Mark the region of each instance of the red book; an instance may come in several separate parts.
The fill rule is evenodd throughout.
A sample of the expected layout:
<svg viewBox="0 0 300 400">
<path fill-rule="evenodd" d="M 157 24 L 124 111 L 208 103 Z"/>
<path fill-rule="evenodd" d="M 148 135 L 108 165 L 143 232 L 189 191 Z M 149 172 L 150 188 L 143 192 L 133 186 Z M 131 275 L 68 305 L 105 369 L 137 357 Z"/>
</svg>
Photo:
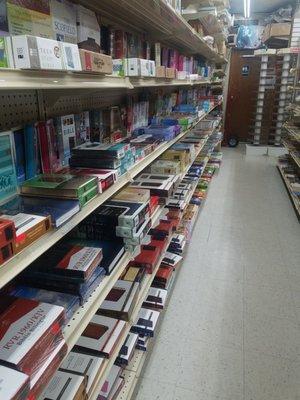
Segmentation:
<svg viewBox="0 0 300 400">
<path fill-rule="evenodd" d="M 119 59 L 126 58 L 127 56 L 127 48 L 126 33 L 122 30 L 115 30 L 114 35 L 114 43 L 115 57 L 113 58 Z"/>
<path fill-rule="evenodd" d="M 155 268 L 158 262 L 161 252 L 159 248 L 149 245 L 142 245 L 140 254 L 132 261 L 129 264 L 130 266 L 141 267 L 145 268 L 147 273 L 151 274 Z"/>
<path fill-rule="evenodd" d="M 57 306 L 28 299 L 18 298 L 11 296 L 3 295 L 0 299 L 0 360 L 9 366 L 27 374 L 32 378 L 47 355 L 52 347 L 54 342 L 61 336 L 61 327 L 64 321 L 64 307 Z"/>
<path fill-rule="evenodd" d="M 47 133 L 46 124 L 45 122 L 37 122 L 36 125 L 35 125 L 38 137 L 40 152 L 41 160 L 42 172 L 45 173 L 51 173 L 51 169 L 49 153 L 49 146 Z"/>
</svg>

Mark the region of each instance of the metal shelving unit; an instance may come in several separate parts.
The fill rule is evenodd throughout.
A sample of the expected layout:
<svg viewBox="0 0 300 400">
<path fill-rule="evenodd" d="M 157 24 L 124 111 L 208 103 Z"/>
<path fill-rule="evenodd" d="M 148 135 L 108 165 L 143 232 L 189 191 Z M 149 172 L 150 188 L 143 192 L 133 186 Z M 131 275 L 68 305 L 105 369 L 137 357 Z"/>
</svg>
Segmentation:
<svg viewBox="0 0 300 400">
<path fill-rule="evenodd" d="M 111 197 L 124 186 L 132 181 L 132 179 L 145 169 L 149 165 L 164 152 L 183 137 L 190 129 L 181 133 L 174 139 L 168 142 L 165 142 L 158 146 L 155 151 L 150 154 L 138 163 L 128 170 L 126 174 L 122 175 L 115 184 L 110 187 L 110 188 L 93 199 L 79 212 L 70 220 L 60 228 L 51 230 L 44 235 L 39 239 L 2 265 L 0 271 L 0 287 L 2 287 L 15 277 L 41 255 L 61 239 L 81 222 L 85 218 L 90 214 L 98 207 Z M 215 105 L 207 114 L 204 114 L 200 117 L 195 125 L 214 109 L 219 105 Z"/>
<path fill-rule="evenodd" d="M 196 54 L 200 54 L 212 62 L 217 63 L 224 63 L 228 61 L 219 54 L 205 42 L 201 36 L 189 25 L 185 19 L 172 8 L 170 4 L 163 0 L 145 0 L 141 1 L 135 0 L 100 0 L 78 0 L 81 4 L 93 9 L 101 15 L 104 20 L 129 30 L 144 33 L 150 38 L 161 42 L 171 47 L 175 47 L 184 52 L 191 55 Z"/>
<path fill-rule="evenodd" d="M 25 70 L 12 69 L 1 69 L 0 82 L 0 90 L 22 90 L 26 89 L 41 90 L 60 90 L 83 89 L 105 90 L 118 89 L 123 89 L 128 90 L 137 88 L 163 86 L 183 86 L 206 85 L 210 84 L 210 80 L 193 80 L 187 79 L 183 80 L 175 79 L 153 78 L 133 78 L 91 73 L 78 72 L 56 71 L 55 72 L 49 71 Z"/>
</svg>

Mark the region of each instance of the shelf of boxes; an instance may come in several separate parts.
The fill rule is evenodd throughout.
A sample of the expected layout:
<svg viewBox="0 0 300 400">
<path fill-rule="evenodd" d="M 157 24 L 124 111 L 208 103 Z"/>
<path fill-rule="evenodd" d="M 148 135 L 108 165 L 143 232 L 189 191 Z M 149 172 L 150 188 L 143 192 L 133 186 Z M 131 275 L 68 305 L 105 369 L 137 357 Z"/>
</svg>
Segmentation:
<svg viewBox="0 0 300 400">
<path fill-rule="evenodd" d="M 103 0 L 100 2 L 97 0 L 80 0 L 80 3 L 98 12 L 104 20 L 129 30 L 137 31 L 141 33 L 146 33 L 148 37 L 187 53 L 191 55 L 196 54 L 200 54 L 212 62 L 217 63 L 224 63 L 228 61 L 221 56 L 212 48 L 203 39 L 180 14 L 175 11 L 172 6 L 163 0 L 146 0 L 142 1 L 136 0 L 125 0 L 121 1 L 115 0 Z"/>
<path fill-rule="evenodd" d="M 140 350 L 136 350 L 130 363 L 125 369 L 122 375 L 124 377 L 125 381 L 124 385 L 120 393 L 117 398 L 117 400 L 130 400 L 136 388 L 143 369 L 148 357 L 151 353 L 151 348 L 154 344 L 155 340 L 150 338 L 149 344 L 146 352 Z M 177 272 L 170 291 L 166 305 L 160 316 L 158 329 L 156 329 L 155 336 L 157 337 L 159 334 L 159 328 L 162 319 L 167 309 L 168 302 L 172 294 L 172 289 L 175 285 L 175 281 L 178 275 L 178 271 L 174 271 Z M 209 160 L 209 157 L 204 166 L 203 172 Z M 196 215 L 194 223 L 196 221 L 198 214 Z M 216 147 L 219 142 L 217 142 L 214 147 Z M 191 196 L 192 198 L 193 192 L 192 190 Z M 201 177 L 200 175 L 199 179 L 200 181 Z M 200 209 L 202 205 L 198 208 Z"/>
<path fill-rule="evenodd" d="M 294 194 L 289 182 L 285 176 L 285 175 L 280 166 L 277 166 L 279 172 L 283 182 L 286 188 L 293 205 L 295 210 L 298 217 L 299 220 L 300 218 L 300 202 L 297 196 Z"/>
<path fill-rule="evenodd" d="M 61 228 L 51 230 L 5 263 L 1 265 L 0 272 L 0 287 L 4 286 L 21 272 L 36 259 L 61 239 L 81 222 L 85 218 L 89 215 L 124 186 L 132 181 L 132 179 L 144 170 L 149 165 L 170 147 L 177 142 L 190 131 L 191 128 L 180 133 L 177 137 L 170 141 L 161 144 L 150 154 L 131 168 L 117 180 L 117 182 L 104 192 L 94 198 L 65 224 Z M 210 113 L 214 109 L 220 104 L 217 104 L 209 110 L 209 112 L 202 115 L 193 126 L 193 127 Z"/>
<path fill-rule="evenodd" d="M 153 78 L 148 77 L 140 78 L 121 77 L 110 75 L 83 72 L 51 71 L 46 71 L 11 69 L 5 69 L 1 69 L 0 86 L 0 90 L 22 90 L 26 89 L 43 90 L 93 89 L 97 90 L 114 89 L 123 89 L 128 90 L 137 88 L 161 86 L 184 86 L 207 85 L 211 84 L 210 80 L 201 79 L 197 80 L 183 79 L 175 79 Z"/>
</svg>

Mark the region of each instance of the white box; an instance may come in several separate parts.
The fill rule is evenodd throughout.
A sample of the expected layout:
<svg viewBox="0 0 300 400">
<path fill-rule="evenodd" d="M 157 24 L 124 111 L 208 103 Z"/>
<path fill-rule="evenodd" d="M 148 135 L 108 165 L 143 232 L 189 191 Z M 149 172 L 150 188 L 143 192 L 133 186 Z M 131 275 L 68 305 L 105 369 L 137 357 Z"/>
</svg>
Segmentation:
<svg viewBox="0 0 300 400">
<path fill-rule="evenodd" d="M 182 80 L 186 80 L 187 78 L 187 72 L 185 71 L 177 71 L 177 79 Z"/>
<path fill-rule="evenodd" d="M 13 53 L 16 68 L 25 69 L 34 69 L 57 70 L 63 70 L 64 68 L 62 53 L 60 43 L 55 40 L 37 37 L 29 35 L 12 36 Z"/>
<path fill-rule="evenodd" d="M 129 58 L 125 59 L 125 75 L 128 76 L 141 76 L 141 66 L 140 59 L 138 58 Z"/>
<path fill-rule="evenodd" d="M 77 44 L 68 43 L 64 42 L 60 42 L 63 57 L 64 67 L 66 70 L 77 71 L 82 71 L 81 61 L 78 46 Z"/>
<path fill-rule="evenodd" d="M 267 155 L 268 151 L 268 146 L 258 146 L 246 144 L 246 155 L 251 156 L 260 156 Z"/>
<path fill-rule="evenodd" d="M 141 76 L 144 77 L 149 77 L 150 75 L 150 67 L 149 60 L 141 59 L 140 60 L 141 72 Z"/>
</svg>

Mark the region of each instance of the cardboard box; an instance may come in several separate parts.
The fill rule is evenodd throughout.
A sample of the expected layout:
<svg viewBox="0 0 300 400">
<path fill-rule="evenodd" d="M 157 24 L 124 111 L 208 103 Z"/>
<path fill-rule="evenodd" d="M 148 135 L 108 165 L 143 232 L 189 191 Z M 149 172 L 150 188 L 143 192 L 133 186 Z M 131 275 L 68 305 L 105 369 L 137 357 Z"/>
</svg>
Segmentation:
<svg viewBox="0 0 300 400">
<path fill-rule="evenodd" d="M 80 58 L 81 60 L 82 70 L 85 71 L 102 73 L 107 74 L 112 74 L 113 72 L 113 62 L 111 56 L 106 55 L 89 51 L 83 49 L 79 49 Z"/>
<path fill-rule="evenodd" d="M 22 35 L 18 36 L 13 36 L 12 39 L 13 52 L 16 68 L 25 69 L 34 69 L 57 70 L 63 70 L 64 66 L 62 52 L 60 44 L 58 41 L 29 35 Z"/>
<path fill-rule="evenodd" d="M 262 41 L 265 42 L 271 38 L 272 37 L 286 37 L 290 35 L 291 31 L 291 23 L 273 23 L 267 25 L 264 30 L 262 38 Z"/>
<path fill-rule="evenodd" d="M 141 59 L 140 60 L 141 72 L 141 76 L 144 77 L 149 77 L 150 75 L 150 67 L 149 60 Z"/>
<path fill-rule="evenodd" d="M 166 68 L 166 78 L 171 79 L 175 79 L 176 77 L 176 72 L 175 68 Z"/>
<path fill-rule="evenodd" d="M 156 77 L 159 78 L 165 78 L 166 76 L 166 68 L 163 66 L 156 66 Z"/>
</svg>

